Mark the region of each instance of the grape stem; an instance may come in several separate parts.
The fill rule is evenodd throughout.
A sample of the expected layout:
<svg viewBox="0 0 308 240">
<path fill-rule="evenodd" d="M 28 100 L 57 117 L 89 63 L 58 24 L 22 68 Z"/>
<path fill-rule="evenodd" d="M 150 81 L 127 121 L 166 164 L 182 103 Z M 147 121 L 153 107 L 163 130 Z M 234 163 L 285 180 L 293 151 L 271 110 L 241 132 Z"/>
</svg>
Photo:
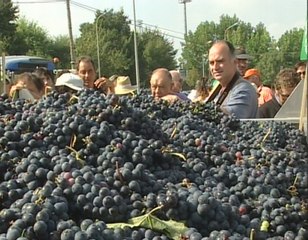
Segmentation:
<svg viewBox="0 0 308 240">
<path fill-rule="evenodd" d="M 271 132 L 272 129 L 270 127 L 262 140 L 261 144 L 261 148 L 264 152 L 268 152 L 268 150 L 264 148 L 265 141 Z"/>
<path fill-rule="evenodd" d="M 252 228 L 250 232 L 250 235 L 249 240 L 254 240 L 255 234 L 255 229 Z"/>
<path fill-rule="evenodd" d="M 297 182 L 298 178 L 298 176 L 296 176 L 295 181 L 294 179 L 293 185 L 290 186 L 287 191 L 293 196 L 299 195 L 298 194 L 298 192 L 296 186 L 295 186 Z"/>
<path fill-rule="evenodd" d="M 118 161 L 116 161 L 116 171 L 120 179 L 121 184 L 125 183 L 124 182 L 123 176 L 120 170 Z"/>
</svg>

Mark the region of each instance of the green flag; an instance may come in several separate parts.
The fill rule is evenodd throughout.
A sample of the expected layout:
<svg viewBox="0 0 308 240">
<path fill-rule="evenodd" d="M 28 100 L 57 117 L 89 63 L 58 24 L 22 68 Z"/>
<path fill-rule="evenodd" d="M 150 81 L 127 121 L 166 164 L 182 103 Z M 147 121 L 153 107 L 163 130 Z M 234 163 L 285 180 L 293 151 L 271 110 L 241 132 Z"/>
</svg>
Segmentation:
<svg viewBox="0 0 308 240">
<path fill-rule="evenodd" d="M 301 51 L 300 56 L 300 60 L 305 61 L 307 60 L 307 26 L 306 29 L 305 29 L 302 41 Z"/>
</svg>

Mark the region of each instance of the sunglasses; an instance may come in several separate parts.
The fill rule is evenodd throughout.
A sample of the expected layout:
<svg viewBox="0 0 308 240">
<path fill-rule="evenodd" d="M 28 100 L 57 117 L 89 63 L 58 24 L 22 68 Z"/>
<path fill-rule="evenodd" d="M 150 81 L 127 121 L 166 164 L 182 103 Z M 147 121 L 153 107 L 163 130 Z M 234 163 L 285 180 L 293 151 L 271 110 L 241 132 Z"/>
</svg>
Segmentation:
<svg viewBox="0 0 308 240">
<path fill-rule="evenodd" d="M 306 72 L 304 71 L 302 72 L 297 72 L 298 75 L 305 75 Z"/>
</svg>

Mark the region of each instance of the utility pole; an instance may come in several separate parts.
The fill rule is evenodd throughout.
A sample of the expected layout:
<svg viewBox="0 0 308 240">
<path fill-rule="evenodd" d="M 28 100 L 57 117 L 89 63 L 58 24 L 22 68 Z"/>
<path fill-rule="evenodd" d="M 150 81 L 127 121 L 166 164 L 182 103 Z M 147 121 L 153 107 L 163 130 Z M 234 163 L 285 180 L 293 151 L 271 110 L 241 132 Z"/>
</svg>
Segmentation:
<svg viewBox="0 0 308 240">
<path fill-rule="evenodd" d="M 135 2 L 135 0 L 133 0 L 133 6 L 134 22 L 134 47 L 135 63 L 136 79 L 137 88 L 137 92 L 140 93 L 140 83 L 139 68 L 138 51 L 137 38 L 137 34 L 136 19 Z"/>
<path fill-rule="evenodd" d="M 187 27 L 187 20 L 186 7 L 186 3 L 191 2 L 191 0 L 178 0 L 179 3 L 184 5 L 184 31 L 185 29 L 184 38 L 186 42 L 187 32 L 188 34 Z M 185 78 L 184 78 L 185 80 L 188 79 L 188 69 L 186 69 L 185 72 Z M 185 68 L 187 68 L 187 62 L 185 65 Z"/>
<path fill-rule="evenodd" d="M 98 24 L 100 18 L 104 16 L 104 14 L 101 14 L 97 17 L 95 27 L 96 25 L 96 37 L 97 53 L 98 69 L 99 78 L 101 78 L 101 70 L 100 55 L 99 37 Z"/>
<path fill-rule="evenodd" d="M 75 48 L 73 36 L 72 29 L 71 15 L 70 8 L 70 1 L 68 0 L 66 0 L 67 11 L 68 23 L 69 32 L 70 44 L 70 56 L 71 62 L 70 60 L 71 65 L 71 69 L 75 69 Z"/>
<path fill-rule="evenodd" d="M 185 34 L 185 38 L 187 35 L 187 20 L 186 7 L 186 3 L 191 2 L 191 0 L 179 0 L 179 3 L 184 5 L 184 24 Z"/>
<path fill-rule="evenodd" d="M 6 93 L 6 78 L 5 63 L 5 55 L 4 50 L 1 55 L 1 74 L 0 74 L 2 77 L 2 79 L 0 79 L 1 80 L 0 82 L 3 81 L 1 85 L 0 84 L 0 89 L 1 93 Z"/>
</svg>

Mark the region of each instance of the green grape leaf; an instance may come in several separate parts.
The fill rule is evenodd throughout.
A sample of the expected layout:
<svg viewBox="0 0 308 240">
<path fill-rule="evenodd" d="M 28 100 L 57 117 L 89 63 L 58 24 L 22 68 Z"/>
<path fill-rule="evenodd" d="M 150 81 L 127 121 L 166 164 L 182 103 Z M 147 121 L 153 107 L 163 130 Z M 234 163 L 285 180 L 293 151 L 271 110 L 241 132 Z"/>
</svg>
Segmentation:
<svg viewBox="0 0 308 240">
<path fill-rule="evenodd" d="M 109 228 L 125 228 L 123 227 L 138 228 L 138 227 L 147 228 L 164 234 L 168 237 L 175 240 L 180 240 L 181 238 L 188 229 L 185 225 L 184 223 L 171 220 L 166 221 L 160 219 L 153 215 L 153 211 L 154 212 L 158 210 L 162 208 L 161 207 L 157 207 L 150 212 L 144 215 L 136 217 L 129 219 L 127 223 L 115 223 L 107 224 L 108 229 Z"/>
</svg>

